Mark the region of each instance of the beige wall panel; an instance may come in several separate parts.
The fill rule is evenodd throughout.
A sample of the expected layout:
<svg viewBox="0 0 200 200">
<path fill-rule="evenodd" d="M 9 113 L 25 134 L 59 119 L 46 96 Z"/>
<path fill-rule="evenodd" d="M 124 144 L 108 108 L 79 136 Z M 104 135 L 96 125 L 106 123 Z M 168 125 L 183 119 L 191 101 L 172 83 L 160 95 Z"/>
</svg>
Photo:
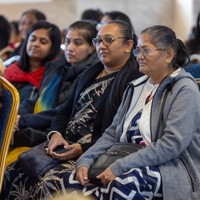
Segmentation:
<svg viewBox="0 0 200 200">
<path fill-rule="evenodd" d="M 132 22 L 137 34 L 139 34 L 142 29 L 148 26 L 159 24 L 166 25 L 174 29 L 174 20 L 176 9 L 174 8 L 176 0 L 151 0 L 153 1 L 145 0 L 53 0 L 49 3 L 38 3 L 8 4 L 0 4 L 0 14 L 4 14 L 7 18 L 11 20 L 18 19 L 23 11 L 29 8 L 37 8 L 43 11 L 51 22 L 55 23 L 62 29 L 64 28 L 76 20 L 80 19 L 81 14 L 85 9 L 90 8 L 99 8 L 103 11 L 120 10 L 128 14 Z M 195 10 L 196 14 L 200 9 L 200 5 L 199 0 L 194 0 L 196 3 Z M 176 26 L 176 31 L 181 32 L 186 30 L 179 30 L 179 27 Z"/>
</svg>

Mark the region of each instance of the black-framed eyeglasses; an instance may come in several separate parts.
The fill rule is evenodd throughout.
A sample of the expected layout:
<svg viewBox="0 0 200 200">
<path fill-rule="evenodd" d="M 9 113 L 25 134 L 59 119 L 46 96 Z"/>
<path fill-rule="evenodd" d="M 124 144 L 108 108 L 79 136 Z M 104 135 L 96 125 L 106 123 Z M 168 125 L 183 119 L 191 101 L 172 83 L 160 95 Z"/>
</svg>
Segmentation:
<svg viewBox="0 0 200 200">
<path fill-rule="evenodd" d="M 111 45 L 115 40 L 123 38 L 129 39 L 125 37 L 102 37 L 104 38 L 96 37 L 98 38 L 93 38 L 92 41 L 94 45 L 99 46 L 102 41 L 104 45 L 107 46 Z"/>
<path fill-rule="evenodd" d="M 166 49 L 157 48 L 157 49 L 142 48 L 137 48 L 133 50 L 133 53 L 135 57 L 139 57 L 138 56 L 140 53 L 144 56 L 148 56 L 150 54 L 155 51 L 164 50 Z"/>
</svg>

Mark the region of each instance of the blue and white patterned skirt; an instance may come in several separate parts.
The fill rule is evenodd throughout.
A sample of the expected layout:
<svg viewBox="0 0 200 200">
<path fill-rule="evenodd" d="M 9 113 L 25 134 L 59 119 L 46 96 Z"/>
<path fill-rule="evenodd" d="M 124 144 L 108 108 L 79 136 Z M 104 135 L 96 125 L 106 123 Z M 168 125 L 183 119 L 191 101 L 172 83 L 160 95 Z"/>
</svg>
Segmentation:
<svg viewBox="0 0 200 200">
<path fill-rule="evenodd" d="M 156 200 L 162 200 L 161 185 L 161 178 L 160 173 L 158 167 L 145 167 L 141 168 L 134 168 L 127 172 L 116 178 L 106 186 L 99 187 L 94 185 L 86 186 L 81 186 L 76 179 L 75 171 L 69 174 L 66 174 L 61 181 L 63 181 L 62 185 L 64 185 L 66 189 L 66 197 L 72 192 L 77 192 L 77 194 L 84 196 L 90 196 L 94 199 L 103 200 Z"/>
</svg>

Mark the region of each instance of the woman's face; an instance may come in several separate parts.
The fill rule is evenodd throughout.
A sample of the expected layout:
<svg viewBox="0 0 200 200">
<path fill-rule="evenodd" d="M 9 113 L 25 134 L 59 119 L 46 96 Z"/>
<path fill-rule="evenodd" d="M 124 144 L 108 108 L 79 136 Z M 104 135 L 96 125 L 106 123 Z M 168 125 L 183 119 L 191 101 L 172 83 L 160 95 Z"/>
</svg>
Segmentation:
<svg viewBox="0 0 200 200">
<path fill-rule="evenodd" d="M 126 61 L 127 61 L 130 56 L 130 52 L 133 45 L 133 42 L 130 40 L 126 42 L 124 42 L 124 38 L 118 25 L 113 23 L 114 24 L 107 24 L 101 27 L 97 35 L 97 39 L 101 40 L 100 41 L 96 46 L 96 51 L 97 49 L 98 56 L 101 61 L 106 67 L 115 68 L 119 66 Z M 111 42 L 109 45 L 105 43 L 106 40 L 110 40 Z"/>
<path fill-rule="evenodd" d="M 19 25 L 19 29 L 22 39 L 26 39 L 27 35 L 29 30 L 32 25 L 38 22 L 38 21 L 35 16 L 31 13 L 26 13 L 28 14 L 25 14 L 21 17 Z"/>
<path fill-rule="evenodd" d="M 144 33 L 139 37 L 138 42 L 137 48 L 139 51 L 140 52 L 137 57 L 137 60 L 139 64 L 140 70 L 139 68 L 140 72 L 141 72 L 147 75 L 153 79 L 154 81 L 159 82 L 156 80 L 162 80 L 163 77 L 166 77 L 172 69 L 172 67 L 170 64 L 173 57 L 172 56 L 168 51 L 167 49 L 163 49 L 158 47 L 151 43 L 151 41 L 149 35 Z"/>
<path fill-rule="evenodd" d="M 65 56 L 68 62 L 72 64 L 77 64 L 83 62 L 86 58 L 87 60 L 88 56 L 94 52 L 95 48 L 93 45 L 88 44 L 88 42 L 84 39 L 83 34 L 84 30 L 81 31 L 77 29 L 70 29 L 67 33 L 65 41 Z"/>
<path fill-rule="evenodd" d="M 29 57 L 35 59 L 42 60 L 50 53 L 52 46 L 52 42 L 49 36 L 49 31 L 46 29 L 41 29 L 43 28 L 39 29 L 38 29 L 32 32 L 28 38 L 28 40 L 26 48 L 27 53 Z"/>
</svg>

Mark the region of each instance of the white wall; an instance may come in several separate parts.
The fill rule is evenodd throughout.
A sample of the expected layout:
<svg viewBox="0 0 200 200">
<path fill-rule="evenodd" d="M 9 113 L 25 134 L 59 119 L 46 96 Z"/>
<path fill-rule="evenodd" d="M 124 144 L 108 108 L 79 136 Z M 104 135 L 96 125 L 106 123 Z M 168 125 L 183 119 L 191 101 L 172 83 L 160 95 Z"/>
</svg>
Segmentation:
<svg viewBox="0 0 200 200">
<path fill-rule="evenodd" d="M 186 40 L 188 36 L 190 31 L 191 31 L 191 27 L 193 26 L 193 0 L 176 0 L 174 6 L 174 17 L 173 24 L 172 28 L 174 29 L 176 33 L 181 39 Z"/>
<path fill-rule="evenodd" d="M 139 34 L 142 29 L 148 26 L 159 24 L 166 25 L 174 29 L 177 33 L 179 37 L 184 39 L 186 34 L 188 36 L 188 27 L 186 30 L 184 26 L 180 26 L 180 22 L 183 23 L 183 17 L 178 18 L 177 11 L 183 8 L 176 9 L 176 0 L 118 0 L 52 0 L 47 3 L 38 3 L 8 4 L 0 4 L 0 14 L 4 14 L 7 18 L 11 20 L 18 19 L 23 11 L 29 8 L 37 8 L 43 11 L 51 22 L 55 23 L 62 29 L 66 27 L 71 23 L 79 19 L 83 10 L 89 8 L 94 7 L 99 7 L 103 11 L 120 10 L 126 13 L 131 18 L 132 22 L 137 34 Z M 200 9 L 200 5 L 199 0 L 191 0 L 196 2 L 195 7 L 195 11 L 194 16 Z M 189 18 L 184 23 L 188 23 L 190 27 L 193 20 Z M 7 3 L 7 0 L 2 1 Z M 180 11 L 183 13 L 185 11 Z M 184 36 L 181 34 L 184 33 Z M 192 18 L 194 19 L 196 16 Z"/>
</svg>

